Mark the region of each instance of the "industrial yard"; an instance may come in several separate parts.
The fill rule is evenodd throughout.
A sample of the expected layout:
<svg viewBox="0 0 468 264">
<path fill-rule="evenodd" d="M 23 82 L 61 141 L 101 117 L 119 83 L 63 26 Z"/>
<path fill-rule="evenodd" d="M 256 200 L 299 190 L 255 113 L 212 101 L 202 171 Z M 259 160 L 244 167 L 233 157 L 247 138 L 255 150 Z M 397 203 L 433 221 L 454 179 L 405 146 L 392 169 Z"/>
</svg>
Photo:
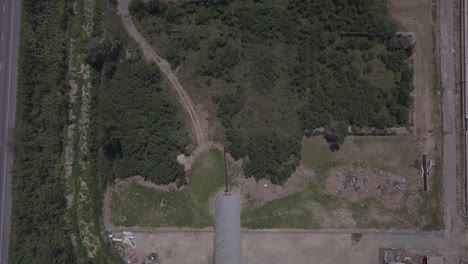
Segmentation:
<svg viewBox="0 0 468 264">
<path fill-rule="evenodd" d="M 446 250 L 443 236 L 439 234 L 401 234 L 388 232 L 366 231 L 356 242 L 351 231 L 344 231 L 338 232 L 326 230 L 320 231 L 293 231 L 266 230 L 243 232 L 242 236 L 244 263 L 270 263 L 274 264 L 295 263 L 312 263 L 335 264 L 339 263 L 360 264 L 375 264 L 404 263 L 404 257 L 411 257 L 415 260 L 415 264 L 442 264 L 439 262 L 433 262 L 419 263 L 419 256 L 437 257 Z M 158 230 L 133 232 L 137 245 L 136 251 L 139 256 L 147 256 L 153 253 L 158 253 L 161 263 L 168 264 L 176 264 L 189 262 L 196 264 L 203 264 L 212 263 L 213 253 L 213 232 L 208 230 Z M 382 262 L 382 250 L 388 251 L 387 262 Z M 395 251 L 400 254 L 389 254 Z"/>
</svg>

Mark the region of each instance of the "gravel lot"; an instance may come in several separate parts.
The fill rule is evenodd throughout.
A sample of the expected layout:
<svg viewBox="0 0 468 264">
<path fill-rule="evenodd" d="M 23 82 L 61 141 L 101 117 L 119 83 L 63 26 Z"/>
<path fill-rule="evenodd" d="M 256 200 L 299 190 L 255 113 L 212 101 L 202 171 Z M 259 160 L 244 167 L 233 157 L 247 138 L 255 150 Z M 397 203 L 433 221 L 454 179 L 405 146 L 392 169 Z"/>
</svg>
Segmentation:
<svg viewBox="0 0 468 264">
<path fill-rule="evenodd" d="M 298 263 L 305 263 L 336 264 L 340 263 L 357 264 L 378 264 L 379 247 L 386 247 L 405 248 L 410 246 L 413 250 L 443 252 L 443 238 L 439 235 L 429 235 L 425 234 L 413 235 L 376 233 L 372 234 L 366 234 L 356 243 L 351 240 L 351 233 L 288 233 L 272 231 L 268 233 L 247 232 L 243 234 L 243 243 L 245 263 L 269 263 L 273 264 Z M 190 263 L 197 264 L 212 263 L 213 232 L 140 232 L 135 234 L 138 255 L 141 259 L 153 252 L 159 252 L 163 264 Z"/>
</svg>

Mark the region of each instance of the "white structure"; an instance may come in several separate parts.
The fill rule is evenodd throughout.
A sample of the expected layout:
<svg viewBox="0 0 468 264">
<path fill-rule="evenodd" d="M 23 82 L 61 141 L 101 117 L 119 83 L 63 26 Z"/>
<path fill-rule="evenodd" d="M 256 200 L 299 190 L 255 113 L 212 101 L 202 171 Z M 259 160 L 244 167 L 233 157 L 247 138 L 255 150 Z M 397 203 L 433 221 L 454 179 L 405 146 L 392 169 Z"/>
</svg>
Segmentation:
<svg viewBox="0 0 468 264">
<path fill-rule="evenodd" d="M 215 226 L 214 249 L 213 257 L 214 261 L 214 264 L 242 264 L 243 260 L 241 236 L 240 217 L 240 206 L 238 198 L 233 193 L 227 192 L 219 192 L 215 199 Z"/>
<path fill-rule="evenodd" d="M 122 237 L 120 238 L 114 237 L 113 233 L 109 235 L 110 239 L 115 242 L 120 242 L 128 246 L 132 249 L 136 249 L 136 242 L 132 232 L 124 231 L 122 233 Z"/>
</svg>

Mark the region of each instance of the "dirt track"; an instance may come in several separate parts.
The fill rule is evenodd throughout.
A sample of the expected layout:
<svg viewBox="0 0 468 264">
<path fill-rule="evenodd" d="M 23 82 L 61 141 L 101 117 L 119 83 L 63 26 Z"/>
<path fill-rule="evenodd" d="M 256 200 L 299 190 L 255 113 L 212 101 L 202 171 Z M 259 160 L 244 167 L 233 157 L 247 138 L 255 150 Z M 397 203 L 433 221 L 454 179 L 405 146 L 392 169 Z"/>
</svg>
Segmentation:
<svg viewBox="0 0 468 264">
<path fill-rule="evenodd" d="M 194 107 L 193 102 L 179 82 L 178 78 L 172 70 L 170 64 L 155 52 L 136 28 L 134 25 L 128 9 L 129 0 L 119 0 L 119 12 L 122 16 L 123 24 L 130 36 L 138 43 L 142 50 L 145 58 L 150 61 L 155 62 L 177 92 L 183 106 L 189 115 L 193 132 L 199 146 L 205 144 L 208 137 L 207 136 L 207 129 L 203 129 L 200 119 Z"/>
<path fill-rule="evenodd" d="M 439 120 L 439 115 L 437 107 L 437 103 L 434 99 L 434 90 L 435 80 L 434 75 L 435 71 L 434 56 L 433 21 L 431 12 L 433 7 L 431 0 L 418 1 L 392 0 L 389 7 L 391 15 L 398 22 L 400 30 L 414 34 L 415 47 L 412 59 L 414 70 L 414 89 L 413 93 L 414 103 L 413 115 L 412 116 L 414 136 L 418 139 L 419 147 L 423 153 L 432 155 L 436 144 L 436 140 L 430 132 L 437 128 Z"/>
<path fill-rule="evenodd" d="M 336 264 L 343 263 L 358 264 L 373 264 L 378 263 L 379 247 L 389 247 L 404 248 L 410 246 L 415 250 L 427 252 L 433 250 L 444 251 L 444 243 L 442 235 L 428 234 L 391 234 L 387 233 L 377 234 L 364 233 L 362 238 L 356 243 L 351 240 L 352 233 L 309 232 L 305 233 L 272 232 L 247 232 L 242 234 L 244 263 L 269 263 L 273 264 L 300 263 L 313 263 Z M 213 237 L 213 232 L 139 232 L 134 233 L 137 245 L 137 252 L 140 257 L 148 256 L 152 252 L 158 252 L 164 264 L 177 263 L 186 263 L 190 259 L 190 263 L 199 264 L 212 263 Z"/>
</svg>

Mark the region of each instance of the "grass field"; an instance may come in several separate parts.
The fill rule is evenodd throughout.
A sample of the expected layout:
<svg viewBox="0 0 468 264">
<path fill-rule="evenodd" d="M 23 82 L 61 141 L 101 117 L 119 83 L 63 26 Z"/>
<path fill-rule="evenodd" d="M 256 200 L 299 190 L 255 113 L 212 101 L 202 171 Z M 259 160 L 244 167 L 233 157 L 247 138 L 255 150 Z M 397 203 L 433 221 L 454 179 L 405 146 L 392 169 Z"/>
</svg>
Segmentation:
<svg viewBox="0 0 468 264">
<path fill-rule="evenodd" d="M 338 153 L 328 150 L 328 145 L 320 136 L 302 140 L 302 164 L 313 169 L 317 173 L 313 182 L 296 193 L 267 203 L 253 209 L 248 199 L 241 217 L 243 227 L 252 228 L 385 228 L 435 230 L 441 227 L 442 218 L 440 203 L 437 202 L 440 195 L 439 183 L 440 179 L 438 171 L 434 173 L 431 192 L 422 193 L 421 181 L 417 171 L 412 165 L 419 153 L 412 149 L 407 137 L 349 137 Z M 114 225 L 160 227 L 187 227 L 200 228 L 212 225 L 212 215 L 209 209 L 209 198 L 223 185 L 223 161 L 221 153 L 216 150 L 211 150 L 198 160 L 194 166 L 193 176 L 187 188 L 183 192 L 173 191 L 165 192 L 156 190 L 133 183 L 119 185 L 113 190 L 111 200 L 111 220 Z M 353 166 L 402 175 L 407 179 L 407 186 L 402 205 L 394 208 L 386 208 L 378 201 L 372 198 L 367 198 L 357 201 L 351 201 L 331 193 L 325 186 L 329 175 L 338 167 Z M 415 205 L 407 205 L 406 201 L 416 196 L 421 197 Z"/>
<path fill-rule="evenodd" d="M 338 152 L 331 152 L 323 139 L 319 137 L 313 137 L 303 140 L 302 163 L 316 171 L 317 176 L 315 181 L 298 193 L 276 200 L 267 203 L 257 208 L 248 208 L 242 216 L 243 227 L 252 228 L 391 228 L 433 230 L 441 228 L 442 224 L 441 205 L 439 201 L 440 195 L 440 173 L 436 170 L 433 177 L 432 186 L 429 193 L 422 193 L 422 182 L 417 171 L 412 165 L 416 159 L 420 158 L 418 152 L 409 144 L 410 138 L 402 137 L 349 137 Z M 385 207 L 375 199 L 369 198 L 354 202 L 330 194 L 325 188 L 326 181 L 333 169 L 346 166 L 362 167 L 401 175 L 407 179 L 407 185 L 402 204 L 397 208 L 389 209 Z M 416 197 L 422 197 L 416 205 L 407 205 L 406 200 Z"/>
<path fill-rule="evenodd" d="M 213 218 L 210 212 L 210 207 L 209 198 L 224 184 L 224 178 L 223 174 L 224 166 L 223 157 L 221 152 L 217 150 L 211 150 L 201 155 L 199 159 L 195 162 L 188 187 L 181 191 L 160 191 L 134 183 L 128 183 L 116 186 L 111 195 L 111 200 L 110 207 L 112 224 L 122 226 L 175 227 L 187 227 L 200 228 L 212 226 Z"/>
<path fill-rule="evenodd" d="M 323 139 L 319 137 L 313 137 L 303 140 L 302 158 L 304 164 L 312 168 L 321 176 L 325 176 L 328 171 L 332 168 L 341 165 L 347 165 L 374 168 L 398 174 L 414 174 L 415 170 L 412 166 L 414 160 L 420 158 L 418 153 L 412 146 L 410 137 L 348 137 L 338 152 L 331 152 Z"/>
</svg>

